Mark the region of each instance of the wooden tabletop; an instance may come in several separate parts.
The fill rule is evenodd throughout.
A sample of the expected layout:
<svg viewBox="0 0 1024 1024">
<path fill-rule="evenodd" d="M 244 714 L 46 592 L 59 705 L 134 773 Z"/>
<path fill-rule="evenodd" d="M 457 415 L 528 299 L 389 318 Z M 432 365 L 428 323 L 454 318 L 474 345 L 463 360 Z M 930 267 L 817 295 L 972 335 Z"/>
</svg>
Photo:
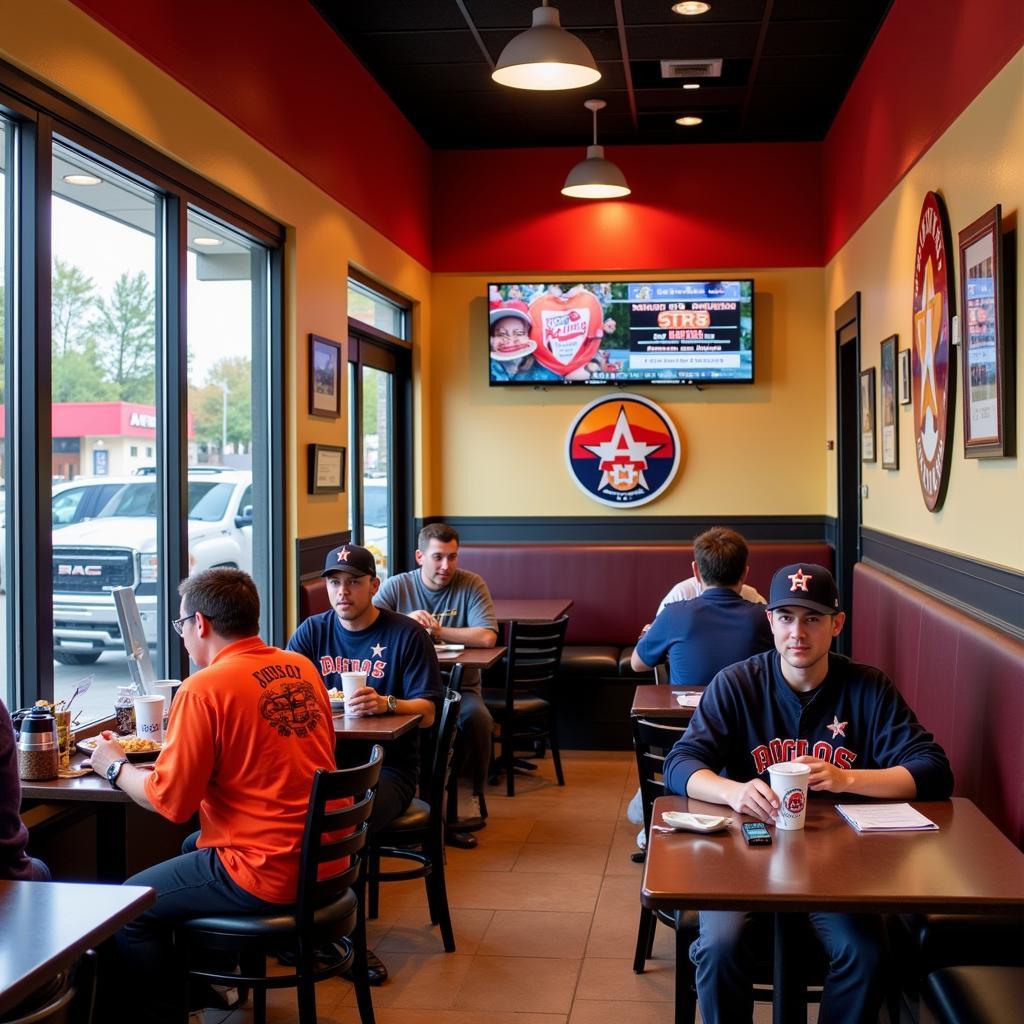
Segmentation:
<svg viewBox="0 0 1024 1024">
<path fill-rule="evenodd" d="M 466 668 L 473 668 L 485 670 L 498 663 L 507 651 L 507 647 L 498 645 L 488 648 L 472 648 L 468 647 L 458 652 L 438 652 L 438 660 L 441 667 L 458 664 Z"/>
<path fill-rule="evenodd" d="M 653 909 L 743 909 L 753 911 L 937 912 L 1016 913 L 1024 912 L 1024 855 L 967 799 L 935 802 L 913 802 L 913 806 L 939 826 L 939 831 L 859 834 L 837 813 L 831 800 L 815 797 L 809 801 L 805 829 L 791 832 L 771 828 L 772 846 L 747 847 L 738 826 L 748 818 L 722 806 L 678 797 L 662 797 L 655 801 L 652 823 L 660 823 L 662 811 L 689 811 L 733 817 L 733 825 L 725 832 L 707 835 L 651 832 L 641 892 L 643 905 Z"/>
<path fill-rule="evenodd" d="M 677 694 L 703 692 L 704 687 L 679 687 L 666 685 L 642 684 L 636 687 L 630 713 L 632 717 L 650 718 L 661 721 L 689 721 L 695 709 L 681 706 L 676 699 Z"/>
<path fill-rule="evenodd" d="M 74 963 L 88 949 L 96 946 L 155 902 L 155 893 L 150 887 L 44 882 L 0 881 L 0 933 L 3 937 L 3 954 L 0 958 L 0 1014 L 5 1013 L 38 988 Z"/>
<path fill-rule="evenodd" d="M 493 602 L 495 613 L 500 624 L 512 621 L 541 622 L 554 621 L 566 613 L 573 605 L 573 598 L 496 598 Z"/>
<path fill-rule="evenodd" d="M 343 715 L 335 715 L 333 719 L 336 741 L 386 742 L 394 740 L 418 726 L 422 716 L 416 713 L 409 714 L 379 715 L 347 718 Z"/>
<path fill-rule="evenodd" d="M 65 779 L 61 778 L 44 781 L 21 781 L 22 799 L 70 801 L 79 801 L 128 804 L 132 803 L 131 797 L 94 772 L 90 772 L 82 777 Z M 76 768 L 80 767 L 85 759 L 85 755 L 77 755 L 71 758 L 71 767 Z"/>
</svg>

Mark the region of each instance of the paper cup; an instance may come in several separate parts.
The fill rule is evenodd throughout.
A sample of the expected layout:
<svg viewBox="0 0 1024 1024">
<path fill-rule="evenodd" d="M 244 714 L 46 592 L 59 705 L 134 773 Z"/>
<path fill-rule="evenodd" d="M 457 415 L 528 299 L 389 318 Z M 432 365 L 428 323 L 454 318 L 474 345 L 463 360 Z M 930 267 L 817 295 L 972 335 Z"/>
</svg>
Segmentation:
<svg viewBox="0 0 1024 1024">
<path fill-rule="evenodd" d="M 156 695 L 134 696 L 133 701 L 136 720 L 136 735 L 141 738 L 153 740 L 161 744 L 163 740 L 163 710 L 166 698 L 162 695 Z"/>
<path fill-rule="evenodd" d="M 360 672 L 341 672 L 342 689 L 345 701 L 345 717 L 355 717 L 349 710 L 350 702 L 352 696 L 359 689 L 367 685 L 367 677 L 366 673 Z"/>
<path fill-rule="evenodd" d="M 168 723 L 170 708 L 177 689 L 181 684 L 180 680 L 164 679 L 153 682 L 150 687 L 155 695 L 161 695 L 166 699 L 163 707 L 162 724 L 163 731 L 166 731 Z"/>
<path fill-rule="evenodd" d="M 778 798 L 780 803 L 776 820 L 776 828 L 786 830 L 804 829 L 810 767 L 806 764 L 793 762 L 781 762 L 769 766 L 770 786 Z"/>
</svg>

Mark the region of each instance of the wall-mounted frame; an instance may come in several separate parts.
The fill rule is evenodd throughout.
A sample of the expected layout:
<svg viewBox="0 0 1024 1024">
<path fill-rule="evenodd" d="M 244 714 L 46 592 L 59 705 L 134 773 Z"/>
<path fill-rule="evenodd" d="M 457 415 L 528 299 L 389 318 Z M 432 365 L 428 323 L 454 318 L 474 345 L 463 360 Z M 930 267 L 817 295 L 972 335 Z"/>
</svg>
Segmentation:
<svg viewBox="0 0 1024 1024">
<path fill-rule="evenodd" d="M 343 493 L 345 489 L 345 447 L 319 444 L 309 444 L 308 449 L 308 494 L 330 494 Z"/>
<path fill-rule="evenodd" d="M 912 400 L 911 377 L 911 360 L 910 349 L 904 349 L 899 352 L 898 390 L 899 396 L 899 404 L 909 404 Z"/>
<path fill-rule="evenodd" d="M 875 438 L 875 367 L 862 370 L 860 376 L 860 418 L 861 462 L 877 462 Z"/>
<path fill-rule="evenodd" d="M 1012 455 L 1015 447 L 1014 382 L 1012 323 L 1007 319 L 1003 283 L 1003 241 L 1001 223 L 1001 206 L 997 205 L 959 232 L 960 283 L 963 320 L 962 355 L 964 456 L 970 458 L 988 458 Z"/>
<path fill-rule="evenodd" d="M 893 335 L 880 342 L 880 388 L 882 468 L 887 469 L 899 469 L 899 430 L 897 401 L 898 381 L 897 349 L 898 335 Z"/>
<path fill-rule="evenodd" d="M 341 344 L 311 333 L 309 339 L 309 415 L 331 418 L 338 418 L 340 414 L 341 392 Z"/>
</svg>

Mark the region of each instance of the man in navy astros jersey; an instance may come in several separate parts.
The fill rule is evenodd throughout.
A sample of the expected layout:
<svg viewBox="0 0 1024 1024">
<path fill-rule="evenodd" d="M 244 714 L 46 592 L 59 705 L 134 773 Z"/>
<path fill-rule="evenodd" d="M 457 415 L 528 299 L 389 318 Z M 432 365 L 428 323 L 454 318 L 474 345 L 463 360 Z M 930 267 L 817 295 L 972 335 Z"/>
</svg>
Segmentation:
<svg viewBox="0 0 1024 1024">
<path fill-rule="evenodd" d="M 883 673 L 830 652 L 832 640 L 841 632 L 845 618 L 832 574 L 821 565 L 801 564 L 781 568 L 773 577 L 767 611 L 776 649 L 722 669 L 708 687 L 689 727 L 664 761 L 667 791 L 723 805 L 771 824 L 779 806 L 766 775 L 769 764 L 791 760 L 809 763 L 811 791 L 901 800 L 948 799 L 954 782 L 946 756 Z M 876 1022 L 884 993 L 882 921 L 876 914 L 811 913 L 808 918 L 829 955 L 819 1021 Z M 751 977 L 758 915 L 742 912 L 700 912 L 700 935 L 691 948 L 702 1019 L 709 1024 L 752 1019 Z"/>
<path fill-rule="evenodd" d="M 316 665 L 328 688 L 341 688 L 341 671 L 365 671 L 368 685 L 357 690 L 346 711 L 360 715 L 381 715 L 393 713 L 421 713 L 420 729 L 432 726 L 442 693 L 438 662 L 429 634 L 411 618 L 377 607 L 371 602 L 380 585 L 373 556 L 365 547 L 349 544 L 331 550 L 321 576 L 325 577 L 333 610 L 307 618 L 291 637 L 287 649 L 301 653 Z M 369 827 L 378 832 L 406 810 L 415 794 L 418 778 L 418 739 L 413 731 L 388 744 Z"/>
</svg>

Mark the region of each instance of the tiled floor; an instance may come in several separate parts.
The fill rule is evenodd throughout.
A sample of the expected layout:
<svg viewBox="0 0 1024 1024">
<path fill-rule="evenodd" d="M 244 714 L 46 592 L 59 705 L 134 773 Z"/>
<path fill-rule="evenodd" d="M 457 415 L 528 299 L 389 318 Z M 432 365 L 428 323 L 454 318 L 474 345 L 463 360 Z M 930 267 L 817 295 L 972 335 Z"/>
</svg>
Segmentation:
<svg viewBox="0 0 1024 1024">
<path fill-rule="evenodd" d="M 550 759 L 541 762 L 537 776 L 517 779 L 517 797 L 508 800 L 501 786 L 488 793 L 489 820 L 476 850 L 448 849 L 448 890 L 458 951 L 444 954 L 437 930 L 429 927 L 422 881 L 383 885 L 380 920 L 368 923 L 369 942 L 391 971 L 387 984 L 372 991 L 378 1024 L 604 1024 L 671 1024 L 674 969 L 672 935 L 661 927 L 645 974 L 637 977 L 631 968 L 638 919 L 641 867 L 629 860 L 637 829 L 626 821 L 625 808 L 637 784 L 632 754 L 624 752 L 567 752 L 563 758 L 567 786 L 555 785 Z M 352 986 L 333 978 L 316 986 L 320 1024 L 359 1024 Z M 270 1022 L 296 1020 L 294 991 L 270 993 Z M 248 1009 L 229 1015 L 206 1013 L 206 1024 L 249 1024 Z M 755 1020 L 770 1021 L 770 1007 L 758 1005 Z"/>
</svg>

